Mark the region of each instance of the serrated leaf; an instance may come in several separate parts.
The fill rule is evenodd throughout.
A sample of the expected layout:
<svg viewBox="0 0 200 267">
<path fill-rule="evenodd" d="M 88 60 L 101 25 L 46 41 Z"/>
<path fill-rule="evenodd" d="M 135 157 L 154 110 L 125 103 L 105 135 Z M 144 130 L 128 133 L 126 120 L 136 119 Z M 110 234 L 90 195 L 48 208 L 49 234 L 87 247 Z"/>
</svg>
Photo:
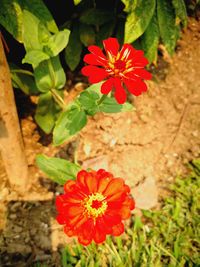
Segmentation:
<svg viewBox="0 0 200 267">
<path fill-rule="evenodd" d="M 55 182 L 59 184 L 64 185 L 68 180 L 72 179 L 72 180 L 76 179 L 77 174 L 81 169 L 81 167 L 80 166 L 63 159 L 52 157 L 48 157 L 44 155 L 37 155 L 36 159 L 36 163 L 39 168 L 51 179 Z"/>
<path fill-rule="evenodd" d="M 176 16 L 180 18 L 181 22 L 182 22 L 184 27 L 188 26 L 187 25 L 187 13 L 186 6 L 184 0 L 172 0 L 172 4 L 173 4 L 175 10 Z"/>
<path fill-rule="evenodd" d="M 78 132 L 85 126 L 87 121 L 87 117 L 85 111 L 80 109 L 81 108 L 75 105 L 72 105 L 70 109 L 61 113 L 56 123 L 56 125 L 53 132 L 53 142 L 56 146 L 61 144 L 72 136 L 76 134 Z"/>
<path fill-rule="evenodd" d="M 125 25 L 125 42 L 130 43 L 134 41 L 143 34 L 147 27 L 154 13 L 156 4 L 155 0 L 138 0 L 136 5 L 135 2 L 136 1 L 132 1 L 130 5 L 128 6 L 129 10 L 126 9 L 128 13 Z"/>
<path fill-rule="evenodd" d="M 49 38 L 48 42 L 44 47 L 44 51 L 51 57 L 57 56 L 67 45 L 69 40 L 70 31 L 66 29 L 62 31 L 60 31 Z"/>
<path fill-rule="evenodd" d="M 30 95 L 34 95 L 38 93 L 39 92 L 36 86 L 34 78 L 32 73 L 30 71 L 30 75 L 28 71 L 23 70 L 12 64 L 11 66 L 10 64 L 11 80 L 12 78 L 13 87 L 21 89 L 25 94 Z M 27 73 L 27 74 L 25 73 L 26 71 Z"/>
<path fill-rule="evenodd" d="M 65 60 L 68 65 L 72 71 L 77 67 L 80 61 L 81 57 L 82 48 L 82 44 L 80 40 L 79 33 L 79 29 L 78 25 L 74 25 L 74 26 L 71 33 L 69 38 L 69 42 L 65 50 Z"/>
<path fill-rule="evenodd" d="M 55 124 L 55 122 L 57 115 L 60 110 L 60 109 L 56 103 L 55 102 L 51 94 L 51 92 L 48 92 L 40 95 L 36 110 L 35 119 L 37 123 L 44 132 L 48 134 L 51 132 Z"/>
<path fill-rule="evenodd" d="M 81 15 L 80 20 L 81 22 L 86 24 L 99 26 L 113 19 L 113 13 L 109 11 L 101 9 L 91 8 L 93 9 L 89 9 L 86 11 Z"/>
<path fill-rule="evenodd" d="M 156 64 L 157 58 L 157 53 L 160 36 L 158 23 L 156 14 L 154 14 L 148 26 L 141 39 L 142 47 L 149 62 L 150 63 L 154 62 L 152 63 Z"/>
<path fill-rule="evenodd" d="M 171 55 L 173 54 L 176 44 L 177 40 L 179 36 L 179 28 L 176 24 L 176 20 L 175 13 L 173 7 L 169 1 L 167 0 L 157 0 L 157 13 L 159 29 L 160 33 L 163 43 L 166 48 L 167 52 Z"/>
<path fill-rule="evenodd" d="M 31 64 L 34 67 L 32 68 L 36 68 L 41 62 L 50 58 L 48 54 L 45 53 L 40 50 L 31 50 L 27 52 L 25 56 L 22 60 L 23 65 L 25 63 Z"/>
<path fill-rule="evenodd" d="M 86 47 L 95 43 L 95 30 L 94 32 L 93 26 L 85 24 L 80 24 L 79 33 L 80 31 L 80 39 L 81 41 Z"/>
</svg>

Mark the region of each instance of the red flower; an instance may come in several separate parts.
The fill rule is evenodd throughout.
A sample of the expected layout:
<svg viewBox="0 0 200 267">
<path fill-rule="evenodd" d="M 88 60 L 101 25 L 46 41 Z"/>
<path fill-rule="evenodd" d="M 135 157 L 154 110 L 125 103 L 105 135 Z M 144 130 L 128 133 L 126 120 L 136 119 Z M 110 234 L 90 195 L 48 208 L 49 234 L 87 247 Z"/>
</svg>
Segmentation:
<svg viewBox="0 0 200 267">
<path fill-rule="evenodd" d="M 64 185 L 65 194 L 57 196 L 56 201 L 56 206 L 58 211 L 57 220 L 59 224 L 65 224 L 64 231 L 68 236 L 77 236 L 80 243 L 84 245 L 90 244 L 93 240 L 97 243 L 104 242 L 108 233 L 114 236 L 118 236 L 124 232 L 124 225 L 122 221 L 130 217 L 131 213 L 130 212 L 135 207 L 134 200 L 129 196 L 130 189 L 121 178 L 114 178 L 112 174 L 101 169 L 96 172 L 94 171 L 87 171 L 83 170 L 78 173 L 76 181 L 70 180 Z"/>
<path fill-rule="evenodd" d="M 124 88 L 125 86 L 130 93 L 137 96 L 146 91 L 147 87 L 143 80 L 145 79 L 147 80 L 151 79 L 151 74 L 143 68 L 148 64 L 148 60 L 144 56 L 144 52 L 141 50 L 137 50 L 133 48 L 130 44 L 124 44 L 119 52 L 119 44 L 116 38 L 109 38 L 105 40 L 104 39 L 103 43 L 106 54 L 106 57 L 101 49 L 97 46 L 93 45 L 88 47 L 88 49 L 91 53 L 84 56 L 84 61 L 90 65 L 86 66 L 82 68 L 82 74 L 89 77 L 89 83 L 97 83 L 105 79 L 108 79 L 101 85 L 101 90 L 102 94 L 108 94 L 114 87 L 115 91 L 114 96 L 119 104 L 123 104 L 126 100 L 126 92 Z"/>
</svg>

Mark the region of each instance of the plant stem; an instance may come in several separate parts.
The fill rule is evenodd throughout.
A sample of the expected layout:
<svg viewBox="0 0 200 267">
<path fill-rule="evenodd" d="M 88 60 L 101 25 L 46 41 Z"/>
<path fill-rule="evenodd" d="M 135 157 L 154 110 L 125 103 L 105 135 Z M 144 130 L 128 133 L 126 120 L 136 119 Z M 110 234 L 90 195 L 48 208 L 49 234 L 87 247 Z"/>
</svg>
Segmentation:
<svg viewBox="0 0 200 267">
<path fill-rule="evenodd" d="M 100 99 L 97 103 L 99 105 L 107 98 L 107 94 L 103 94 Z"/>
<path fill-rule="evenodd" d="M 32 72 L 26 70 L 20 69 L 11 69 L 11 71 L 9 72 L 14 73 L 18 73 L 25 74 L 30 76 L 34 76 Z"/>
<path fill-rule="evenodd" d="M 66 108 L 66 103 L 64 101 L 56 91 L 55 89 L 50 89 L 51 92 L 53 97 L 56 102 L 61 108 L 61 109 L 65 110 Z"/>
</svg>

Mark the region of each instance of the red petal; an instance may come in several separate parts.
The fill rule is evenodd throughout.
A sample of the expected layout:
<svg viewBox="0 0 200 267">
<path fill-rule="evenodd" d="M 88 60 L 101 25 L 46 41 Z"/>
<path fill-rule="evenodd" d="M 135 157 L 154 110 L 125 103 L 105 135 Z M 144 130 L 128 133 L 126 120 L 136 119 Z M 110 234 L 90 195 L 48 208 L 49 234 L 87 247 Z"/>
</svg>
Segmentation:
<svg viewBox="0 0 200 267">
<path fill-rule="evenodd" d="M 151 73 L 145 70 L 146 69 L 142 69 L 138 68 L 140 69 L 135 69 L 133 72 L 133 73 L 143 79 L 150 80 L 152 77 Z"/>
<path fill-rule="evenodd" d="M 123 190 L 124 186 L 124 180 L 120 178 L 113 178 L 110 182 L 109 184 L 103 193 L 107 198 L 107 199 L 114 195 L 118 195 L 119 193 L 121 194 L 125 191 Z"/>
<path fill-rule="evenodd" d="M 113 227 L 113 225 L 118 224 L 121 222 L 121 218 L 120 215 L 116 214 L 106 213 L 103 217 L 106 224 L 107 225 L 110 227 Z"/>
<path fill-rule="evenodd" d="M 84 212 L 84 208 L 80 205 L 70 205 L 62 208 L 64 209 L 62 210 L 63 212 L 66 216 L 67 217 L 75 217 L 82 214 Z"/>
<path fill-rule="evenodd" d="M 117 78 L 112 79 L 114 80 L 115 91 L 114 95 L 118 103 L 121 104 L 125 103 L 126 99 L 126 92 L 124 88 L 122 87 L 121 80 Z"/>
<path fill-rule="evenodd" d="M 103 43 L 105 51 L 109 54 L 116 56 L 119 50 L 119 44 L 117 39 L 115 38 L 111 38 L 111 37 L 105 40 L 103 40 Z"/>
<path fill-rule="evenodd" d="M 135 61 L 133 60 L 132 64 L 134 65 L 132 66 L 139 67 L 144 67 L 150 62 L 144 57 L 141 58 L 137 60 L 139 61 Z"/>
<path fill-rule="evenodd" d="M 130 44 L 124 44 L 122 47 L 121 52 L 120 50 L 120 55 L 119 59 L 124 60 L 128 60 L 133 58 L 134 54 L 136 51 Z"/>
<path fill-rule="evenodd" d="M 80 229 L 78 235 L 78 240 L 82 245 L 86 245 L 85 246 L 90 244 L 94 235 L 94 223 L 92 219 L 90 219 L 84 223 Z"/>
<path fill-rule="evenodd" d="M 98 244 L 104 242 L 106 238 L 106 231 L 105 231 L 106 229 L 105 228 L 106 224 L 105 223 L 102 219 L 98 218 L 96 221 L 96 223 L 94 233 L 94 238 L 93 236 L 94 241 Z M 110 230 L 111 232 L 111 229 Z"/>
<path fill-rule="evenodd" d="M 113 226 L 112 229 L 112 235 L 117 236 L 121 235 L 124 231 L 124 227 L 123 223 L 119 223 L 119 224 Z"/>
<path fill-rule="evenodd" d="M 127 88 L 130 92 L 132 94 L 136 96 L 138 96 L 143 92 L 147 91 L 147 87 L 145 83 L 144 82 L 140 80 L 134 81 L 125 79 L 124 82 L 127 87 Z"/>
<path fill-rule="evenodd" d="M 86 54 L 83 59 L 83 61 L 87 63 L 87 64 L 104 66 L 106 61 L 108 60 L 104 59 L 103 59 L 93 54 Z"/>
<path fill-rule="evenodd" d="M 60 224 L 65 224 L 66 223 L 68 219 L 66 218 L 65 214 L 61 214 L 61 213 L 57 215 L 56 218 L 57 222 Z"/>
<path fill-rule="evenodd" d="M 85 178 L 85 183 L 90 193 L 93 193 L 97 191 L 97 184 L 96 173 L 92 174 L 94 173 L 88 173 L 86 177 Z"/>
<path fill-rule="evenodd" d="M 88 50 L 93 54 L 96 56 L 97 56 L 103 60 L 107 60 L 101 49 L 97 46 L 93 45 L 92 45 L 88 47 Z"/>
<path fill-rule="evenodd" d="M 100 193 L 104 192 L 104 191 L 107 187 L 110 182 L 113 178 L 113 177 L 110 173 L 106 172 L 104 172 L 102 176 L 102 173 L 98 181 L 98 186 L 97 191 Z"/>
<path fill-rule="evenodd" d="M 107 94 L 112 90 L 114 82 L 113 80 L 115 80 L 113 78 L 109 78 L 107 81 L 102 84 L 101 89 L 101 93 L 103 94 Z"/>
<path fill-rule="evenodd" d="M 100 68 L 93 66 L 87 66 L 83 67 L 81 71 L 83 75 L 88 76 L 89 76 L 89 82 L 92 83 L 96 83 L 101 81 L 105 79 L 108 75 L 108 74 L 105 69 Z"/>
<path fill-rule="evenodd" d="M 64 232 L 68 235 L 67 236 L 71 237 L 75 235 L 75 232 L 70 228 L 72 227 L 65 226 L 64 228 Z"/>
<path fill-rule="evenodd" d="M 72 180 L 68 180 L 65 184 L 64 187 L 64 191 L 67 193 L 75 189 L 76 181 Z"/>
<path fill-rule="evenodd" d="M 144 55 L 144 51 L 140 50 L 135 50 L 134 54 L 133 55 L 133 59 L 132 57 L 133 61 L 134 62 L 140 61 L 140 60 Z"/>
</svg>

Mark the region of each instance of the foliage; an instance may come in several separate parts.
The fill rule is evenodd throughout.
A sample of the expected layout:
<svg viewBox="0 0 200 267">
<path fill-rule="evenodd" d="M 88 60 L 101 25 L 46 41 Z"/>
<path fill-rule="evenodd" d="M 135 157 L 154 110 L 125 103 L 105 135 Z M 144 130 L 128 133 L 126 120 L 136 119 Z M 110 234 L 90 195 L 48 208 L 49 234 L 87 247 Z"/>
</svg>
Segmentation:
<svg viewBox="0 0 200 267">
<path fill-rule="evenodd" d="M 199 252 L 200 218 L 200 186 L 200 159 L 193 161 L 190 165 L 192 171 L 190 175 L 185 178 L 177 178 L 175 183 L 171 187 L 171 196 L 166 198 L 163 202 L 160 210 L 150 211 L 144 210 L 142 218 L 135 216 L 124 236 L 111 239 L 107 237 L 107 241 L 101 245 L 97 246 L 92 244 L 86 248 L 76 243 L 70 245 L 62 250 L 62 259 L 61 266 L 65 267 L 76 266 L 96 266 L 94 267 L 103 266 L 123 267 L 136 266 L 147 266 L 151 267 L 174 266 L 200 266 Z"/>
</svg>

